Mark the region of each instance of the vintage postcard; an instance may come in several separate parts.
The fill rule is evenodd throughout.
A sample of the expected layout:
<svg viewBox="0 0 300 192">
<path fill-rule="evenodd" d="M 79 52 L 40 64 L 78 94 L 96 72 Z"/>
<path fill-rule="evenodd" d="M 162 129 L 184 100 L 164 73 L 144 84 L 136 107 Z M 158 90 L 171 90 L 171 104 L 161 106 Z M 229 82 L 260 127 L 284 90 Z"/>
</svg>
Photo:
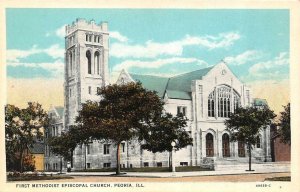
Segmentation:
<svg viewBox="0 0 300 192">
<path fill-rule="evenodd" d="M 299 173 L 300 169 L 299 152 L 299 85 L 299 43 L 300 25 L 299 2 L 293 1 L 286 2 L 276 1 L 255 2 L 241 1 L 211 3 L 201 2 L 156 1 L 148 3 L 114 1 L 109 3 L 104 1 L 86 3 L 82 2 L 34 1 L 12 1 L 1 4 L 1 107 L 2 140 L 1 165 L 1 191 L 173 191 L 299 191 Z"/>
</svg>

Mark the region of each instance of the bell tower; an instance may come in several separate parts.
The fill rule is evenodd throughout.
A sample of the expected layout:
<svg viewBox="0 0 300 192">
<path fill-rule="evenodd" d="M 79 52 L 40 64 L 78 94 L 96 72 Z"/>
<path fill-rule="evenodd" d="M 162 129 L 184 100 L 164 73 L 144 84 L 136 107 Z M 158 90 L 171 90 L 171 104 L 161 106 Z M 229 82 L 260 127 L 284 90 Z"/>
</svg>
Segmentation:
<svg viewBox="0 0 300 192">
<path fill-rule="evenodd" d="M 99 96 L 97 96 L 97 90 L 103 86 L 107 85 L 109 81 L 108 66 L 109 38 L 108 25 L 105 21 L 97 25 L 94 20 L 88 21 L 82 19 L 78 19 L 70 25 L 66 25 L 65 48 L 65 70 L 64 74 L 65 78 L 64 84 L 65 116 L 65 128 L 68 129 L 68 126 L 74 124 L 78 112 L 81 108 L 81 104 L 89 100 L 99 100 Z"/>
</svg>

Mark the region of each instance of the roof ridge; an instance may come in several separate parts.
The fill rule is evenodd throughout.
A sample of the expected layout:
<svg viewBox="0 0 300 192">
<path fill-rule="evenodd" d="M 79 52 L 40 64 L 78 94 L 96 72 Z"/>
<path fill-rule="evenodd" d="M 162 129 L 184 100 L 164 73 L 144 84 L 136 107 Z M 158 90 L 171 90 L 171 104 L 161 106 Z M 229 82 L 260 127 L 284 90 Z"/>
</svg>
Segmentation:
<svg viewBox="0 0 300 192">
<path fill-rule="evenodd" d="M 180 74 L 170 77 L 170 78 L 174 78 L 189 74 L 194 72 L 206 69 L 210 69 L 209 68 L 211 69 L 215 66 L 211 66 L 209 67 L 204 68 L 200 69 L 199 69 L 192 71 Z"/>
<path fill-rule="evenodd" d="M 171 77 L 167 77 L 156 75 L 143 74 L 129 73 L 131 75 L 135 75 L 144 76 L 148 76 L 157 77 L 169 79 Z"/>
<path fill-rule="evenodd" d="M 165 96 L 166 92 L 167 92 L 170 79 L 169 77 L 168 80 L 166 84 L 163 96 Z"/>
</svg>

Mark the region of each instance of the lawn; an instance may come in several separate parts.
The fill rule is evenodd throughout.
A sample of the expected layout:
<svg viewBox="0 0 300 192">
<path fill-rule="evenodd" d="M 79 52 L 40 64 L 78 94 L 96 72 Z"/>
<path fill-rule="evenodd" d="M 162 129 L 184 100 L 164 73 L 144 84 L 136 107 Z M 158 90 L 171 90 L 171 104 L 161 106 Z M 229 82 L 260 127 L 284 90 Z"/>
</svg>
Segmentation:
<svg viewBox="0 0 300 192">
<path fill-rule="evenodd" d="M 123 168 L 122 167 L 121 172 L 170 172 L 169 167 L 144 167 L 140 168 Z M 184 172 L 201 171 L 213 171 L 212 169 L 204 168 L 202 168 L 198 166 L 183 166 L 179 167 L 176 167 L 176 172 Z M 73 172 L 115 172 L 115 168 L 104 168 L 102 169 L 95 169 L 77 170 Z"/>
<path fill-rule="evenodd" d="M 40 180 L 49 180 L 66 179 L 71 179 L 74 178 L 69 176 L 55 175 L 49 175 L 41 174 L 43 175 L 25 173 L 21 173 L 15 174 L 16 173 L 7 175 L 7 181 L 23 181 Z"/>
<path fill-rule="evenodd" d="M 290 176 L 286 176 L 284 177 L 280 177 L 266 178 L 265 181 L 291 181 L 291 177 Z"/>
</svg>

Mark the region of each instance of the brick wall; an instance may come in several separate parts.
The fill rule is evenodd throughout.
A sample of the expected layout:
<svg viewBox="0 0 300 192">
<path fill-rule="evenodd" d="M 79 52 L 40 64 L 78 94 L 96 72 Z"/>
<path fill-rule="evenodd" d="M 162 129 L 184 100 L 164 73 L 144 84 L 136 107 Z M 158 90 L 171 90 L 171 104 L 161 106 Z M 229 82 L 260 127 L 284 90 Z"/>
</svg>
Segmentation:
<svg viewBox="0 0 300 192">
<path fill-rule="evenodd" d="M 273 141 L 274 145 L 274 155 L 275 161 L 290 161 L 291 157 L 291 149 L 290 145 L 282 143 L 280 140 L 280 137 L 276 137 Z"/>
</svg>

